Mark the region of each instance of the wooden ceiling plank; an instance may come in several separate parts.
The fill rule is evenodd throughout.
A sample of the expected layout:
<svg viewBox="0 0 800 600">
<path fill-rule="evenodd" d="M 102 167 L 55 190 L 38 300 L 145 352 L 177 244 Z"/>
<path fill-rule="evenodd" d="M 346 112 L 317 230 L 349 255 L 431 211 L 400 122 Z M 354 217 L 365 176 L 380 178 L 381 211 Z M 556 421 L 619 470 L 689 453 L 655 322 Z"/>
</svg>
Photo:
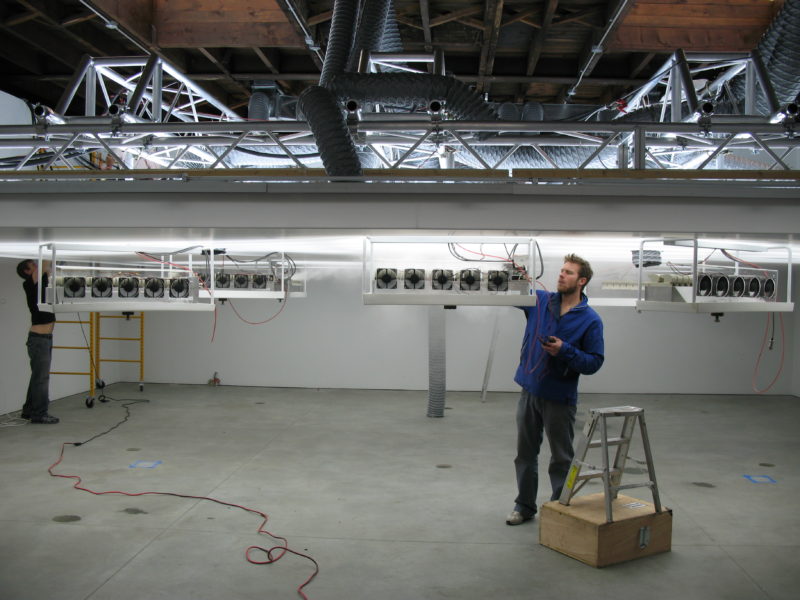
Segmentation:
<svg viewBox="0 0 800 600">
<path fill-rule="evenodd" d="M 60 24 L 64 27 L 68 27 L 96 19 L 97 15 L 93 12 L 84 13 L 75 15 L 71 17 L 67 17 L 63 19 Z"/>
<path fill-rule="evenodd" d="M 450 12 L 431 19 L 430 24 L 431 28 L 446 24 L 447 23 L 458 20 L 465 17 L 471 17 L 480 14 L 484 11 L 484 7 L 482 6 L 477 7 L 473 6 L 456 11 Z"/>
<path fill-rule="evenodd" d="M 330 11 L 325 11 L 316 15 L 309 16 L 307 19 L 308 26 L 315 26 L 329 21 L 332 19 L 333 11 L 329 10 Z"/>
<path fill-rule="evenodd" d="M 547 2 L 543 16 L 542 15 L 541 29 L 533 35 L 529 48 L 526 69 L 526 75 L 531 76 L 535 70 L 536 66 L 541 55 L 547 33 L 554 18 L 559 0 L 546 0 Z"/>
<path fill-rule="evenodd" d="M 510 16 L 507 15 L 503 20 L 501 26 L 504 27 L 519 22 L 534 26 L 537 28 L 541 27 L 539 23 L 533 20 L 533 17 L 538 17 L 542 10 L 542 6 L 537 6 L 537 7 L 518 12 Z"/>
<path fill-rule="evenodd" d="M 221 60 L 216 57 L 207 49 L 203 47 L 198 47 L 197 50 L 221 71 L 224 76 L 224 79 L 233 85 L 236 89 L 245 94 L 248 98 L 251 92 L 249 88 L 241 84 L 231 73 L 227 67 L 224 60 Z"/>
<path fill-rule="evenodd" d="M 16 0 L 30 11 L 37 13 L 39 18 L 61 32 L 75 43 L 83 47 L 85 51 L 94 56 L 106 56 L 107 53 L 82 37 L 77 35 L 67 28 L 61 25 L 61 23 L 49 14 L 44 6 L 33 0 Z"/>
<path fill-rule="evenodd" d="M 553 19 L 552 26 L 553 27 L 561 26 L 572 23 L 577 23 L 592 27 L 597 25 L 583 20 L 587 17 L 593 16 L 603 10 L 599 7 L 594 7 L 588 9 L 567 14 Z"/>
<path fill-rule="evenodd" d="M 419 0 L 420 18 L 423 34 L 426 52 L 430 52 L 433 50 L 430 20 L 430 11 L 429 0 Z"/>
<path fill-rule="evenodd" d="M 277 73 L 278 70 L 274 64 L 266 55 L 261 49 L 262 48 L 255 46 L 257 47 L 252 47 L 253 51 L 266 67 L 273 73 Z"/>
<path fill-rule="evenodd" d="M 13 27 L 27 22 L 35 19 L 40 15 L 36 11 L 31 11 L 5 20 L 2 24 L 8 27 Z"/>
<path fill-rule="evenodd" d="M 486 8 L 484 18 L 484 30 L 483 43 L 481 49 L 479 68 L 478 73 L 480 77 L 491 74 L 493 70 L 503 12 L 504 0 L 487 0 Z M 480 93 L 485 91 L 486 86 L 481 82 L 476 89 Z"/>
<path fill-rule="evenodd" d="M 212 47 L 217 48 L 228 47 L 247 48 L 256 46 L 261 47 L 281 47 L 306 48 L 305 42 L 290 23 L 229 23 L 222 27 L 218 24 L 210 23 L 200 23 L 187 26 L 172 23 L 158 27 L 158 41 L 160 46 L 165 48 Z"/>
<path fill-rule="evenodd" d="M 415 29 L 423 30 L 422 26 L 416 19 L 403 15 L 398 14 L 395 18 L 398 24 L 402 24 Z"/>
<path fill-rule="evenodd" d="M 460 18 L 456 21 L 462 24 L 478 30 L 483 31 L 485 26 L 483 22 L 477 19 L 471 18 Z"/>
<path fill-rule="evenodd" d="M 710 30 L 703 28 L 660 29 L 656 30 L 645 27 L 625 27 L 618 31 L 608 44 L 607 51 L 612 52 L 646 52 L 669 53 L 677 49 L 692 51 L 747 52 L 756 46 L 761 36 L 761 31 L 735 29 L 725 30 Z"/>
</svg>

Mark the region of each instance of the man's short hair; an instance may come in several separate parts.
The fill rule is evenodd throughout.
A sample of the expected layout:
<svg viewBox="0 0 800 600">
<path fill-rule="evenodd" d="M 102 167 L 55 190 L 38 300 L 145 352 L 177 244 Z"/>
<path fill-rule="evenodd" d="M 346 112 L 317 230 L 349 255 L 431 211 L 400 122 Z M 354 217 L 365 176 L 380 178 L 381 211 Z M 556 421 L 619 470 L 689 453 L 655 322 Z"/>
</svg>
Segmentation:
<svg viewBox="0 0 800 600">
<path fill-rule="evenodd" d="M 31 274 L 27 272 L 31 265 L 34 261 L 31 259 L 26 259 L 17 264 L 17 273 L 21 278 L 26 279 L 30 278 Z"/>
<path fill-rule="evenodd" d="M 586 287 L 590 281 L 593 275 L 593 271 L 589 262 L 573 253 L 564 256 L 564 263 L 573 263 L 579 265 L 579 278 L 585 278 L 587 280 L 582 289 Z"/>
</svg>

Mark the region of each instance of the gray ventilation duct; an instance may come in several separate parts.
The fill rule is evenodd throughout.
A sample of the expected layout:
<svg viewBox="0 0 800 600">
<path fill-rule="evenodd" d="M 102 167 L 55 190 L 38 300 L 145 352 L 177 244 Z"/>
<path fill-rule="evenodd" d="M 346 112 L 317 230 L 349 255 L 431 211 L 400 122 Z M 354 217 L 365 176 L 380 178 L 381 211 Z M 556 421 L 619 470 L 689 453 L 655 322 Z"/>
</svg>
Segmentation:
<svg viewBox="0 0 800 600">
<path fill-rule="evenodd" d="M 405 73 L 355 73 L 362 50 L 398 52 L 402 50 L 391 0 L 335 0 L 328 45 L 319 86 L 311 87 L 300 96 L 299 107 L 306 116 L 319 148 L 326 171 L 331 175 L 361 175 L 360 155 L 366 166 L 379 166 L 373 157 L 369 165 L 366 160 L 372 153 L 358 151 L 349 133 L 340 105 L 352 100 L 363 106 L 375 104 L 402 109 L 413 109 L 429 105 L 430 101 L 442 101 L 451 117 L 466 120 L 487 121 L 499 118 L 494 110 L 466 85 L 452 77 Z M 800 0 L 786 0 L 785 4 L 759 43 L 758 48 L 781 107 L 793 101 L 800 91 Z M 578 167 L 593 155 L 595 148 L 578 146 L 520 147 L 509 156 L 512 146 L 476 146 L 472 149 L 491 168 L 499 163 L 502 168 Z M 503 120 L 543 120 L 541 105 L 532 105 L 527 111 L 501 106 Z M 637 122 L 653 122 L 659 120 L 658 111 L 651 107 L 623 116 L 622 120 Z M 608 148 L 592 159 L 588 166 L 606 167 L 616 162 L 616 150 Z M 456 162 L 471 167 L 483 166 L 471 152 L 460 149 L 455 156 Z M 730 82 L 734 97 L 740 102 L 744 96 L 744 84 L 739 78 Z M 758 96 L 759 108 L 764 113 L 770 112 L 763 93 Z"/>
<path fill-rule="evenodd" d="M 344 68 L 357 60 L 362 50 L 379 51 L 397 45 L 395 40 L 385 41 L 385 32 L 395 35 L 396 25 L 387 24 L 393 13 L 392 0 L 363 0 L 356 39 L 353 39 L 353 24 L 356 20 L 358 0 L 335 0 L 329 41 L 319 85 L 306 90 L 300 95 L 299 106 L 306 118 L 318 144 L 326 172 L 330 175 L 361 175 L 361 167 L 356 149 L 337 101 L 344 102 L 353 100 L 362 104 L 375 103 L 405 106 L 428 106 L 432 100 L 443 101 L 450 113 L 460 119 L 479 120 L 495 120 L 495 115 L 474 91 L 461 82 L 453 78 L 436 75 L 397 73 L 345 73 Z M 326 147 L 329 143 L 336 147 L 332 150 Z"/>
<path fill-rule="evenodd" d="M 786 0 L 783 7 L 760 40 L 757 48 L 774 91 L 779 109 L 796 100 L 800 91 L 800 0 Z M 744 98 L 745 92 L 744 77 L 740 76 L 730 83 L 735 97 L 740 101 Z M 761 88 L 756 98 L 757 109 L 764 114 L 771 114 L 769 103 Z"/>
<path fill-rule="evenodd" d="M 446 389 L 446 335 L 445 327 L 446 319 L 445 310 L 439 306 L 429 306 L 429 389 L 427 417 L 444 417 Z"/>
</svg>

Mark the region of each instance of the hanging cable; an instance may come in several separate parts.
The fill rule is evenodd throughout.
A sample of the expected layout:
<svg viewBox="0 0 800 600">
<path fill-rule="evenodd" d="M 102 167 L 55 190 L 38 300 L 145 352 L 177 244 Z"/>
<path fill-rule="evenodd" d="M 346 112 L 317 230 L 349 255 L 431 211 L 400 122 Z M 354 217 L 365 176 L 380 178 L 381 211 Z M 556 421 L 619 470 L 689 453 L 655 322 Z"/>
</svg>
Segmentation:
<svg viewBox="0 0 800 600">
<path fill-rule="evenodd" d="M 763 389 L 758 389 L 756 382 L 758 376 L 760 364 L 763 356 L 765 346 L 767 345 L 767 338 L 770 327 L 770 322 L 772 322 L 772 337 L 769 342 L 770 351 L 774 342 L 774 313 L 767 313 L 767 321 L 758 356 L 754 369 L 751 381 L 753 391 L 759 394 L 765 393 L 770 390 L 777 381 L 783 370 L 785 354 L 785 338 L 783 316 L 779 313 L 781 339 L 781 351 L 780 360 L 777 372 L 771 382 Z"/>
</svg>

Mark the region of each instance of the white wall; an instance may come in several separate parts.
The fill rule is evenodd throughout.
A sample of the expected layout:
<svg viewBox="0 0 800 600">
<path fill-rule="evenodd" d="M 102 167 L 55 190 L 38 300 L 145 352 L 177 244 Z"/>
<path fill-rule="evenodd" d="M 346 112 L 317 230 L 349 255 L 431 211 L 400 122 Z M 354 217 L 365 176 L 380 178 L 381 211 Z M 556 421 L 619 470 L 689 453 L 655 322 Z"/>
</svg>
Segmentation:
<svg viewBox="0 0 800 600">
<path fill-rule="evenodd" d="M 263 326 L 242 323 L 229 304 L 219 307 L 214 342 L 210 341 L 214 324 L 212 313 L 150 312 L 145 319 L 145 382 L 206 384 L 216 371 L 225 385 L 427 390 L 427 307 L 403 306 L 364 306 L 361 296 L 360 270 L 353 268 L 311 276 L 307 298 L 292 298 L 278 317 Z M 717 323 L 708 315 L 652 312 L 638 313 L 631 308 L 599 308 L 606 330 L 606 362 L 600 373 L 582 378 L 582 392 L 628 393 L 752 394 L 751 380 L 765 328 L 766 314 L 728 313 Z M 481 390 L 495 318 L 498 314 L 499 333 L 490 382 L 491 391 L 516 391 L 513 376 L 517 364 L 524 323 L 522 312 L 512 308 L 462 307 L 447 312 L 447 386 L 449 390 Z M 0 259 L 0 319 L 7 342 L 0 350 L 0 415 L 22 407 L 29 373 L 25 343 L 29 317 L 20 281 L 14 270 L 18 259 Z M 793 314 L 785 314 L 786 350 L 784 372 L 768 393 L 800 395 L 800 380 L 792 367 L 800 354 L 800 326 Z M 87 376 L 54 375 L 51 379 L 51 399 L 89 390 Z M 236 301 L 236 308 L 245 320 L 260 321 L 272 316 L 281 306 L 275 301 Z M 82 350 L 55 350 L 53 370 L 86 371 L 89 356 Z M 56 333 L 56 345 L 85 345 L 79 325 L 62 322 L 75 316 L 60 313 Z M 756 387 L 765 388 L 777 371 L 781 340 L 776 333 L 775 349 L 764 352 Z M 102 366 L 105 381 L 139 381 L 138 365 Z M 138 358 L 138 345 L 133 342 L 103 342 L 105 358 Z M 138 335 L 138 322 L 122 320 L 104 324 L 104 335 L 131 337 Z"/>
<path fill-rule="evenodd" d="M 16 273 L 16 266 L 21 258 L 0 258 L 0 324 L 2 328 L 4 344 L 0 344 L 0 415 L 21 409 L 25 399 L 30 372 L 26 345 L 27 333 L 30 326 L 30 314 L 27 307 L 21 280 Z M 54 345 L 87 347 L 80 323 L 69 323 L 63 322 L 82 320 L 86 339 L 90 338 L 89 314 L 85 313 L 78 314 L 62 313 L 57 316 L 58 322 L 54 331 Z M 87 350 L 54 349 L 51 371 L 89 372 L 89 355 Z M 87 375 L 52 375 L 50 382 L 50 398 L 55 399 L 89 390 L 90 380 Z M 110 382 L 120 379 L 119 367 L 113 365 L 103 366 L 103 378 Z M 113 336 L 119 327 L 115 324 L 108 326 L 108 332 Z"/>
<path fill-rule="evenodd" d="M 223 384 L 238 385 L 396 389 L 427 389 L 427 307 L 401 306 L 364 306 L 360 293 L 360 274 L 355 269 L 311 281 L 306 299 L 294 298 L 277 318 L 263 326 L 248 325 L 239 320 L 229 305 L 219 308 L 215 340 L 211 341 L 213 318 L 209 313 L 149 313 L 146 323 L 146 381 L 205 384 L 217 371 Z M 751 380 L 766 321 L 766 314 L 729 313 L 717 324 L 711 316 L 679 313 L 637 313 L 633 308 L 599 308 L 606 327 L 606 364 L 598 374 L 584 378 L 580 389 L 586 392 L 621 393 L 701 393 L 752 394 Z M 510 391 L 518 389 L 513 382 L 524 325 L 523 313 L 513 308 L 463 307 L 447 312 L 447 385 L 449 390 L 481 390 L 495 315 L 499 314 L 499 334 L 489 390 Z M 278 310 L 278 302 L 236 301 L 237 310 L 250 321 L 264 320 Z M 784 373 L 769 393 L 791 394 L 793 349 L 790 337 Z M 779 347 L 763 356 L 758 385 L 763 388 L 776 372 Z M 792 315 L 785 315 L 788 335 L 793 325 Z"/>
</svg>

